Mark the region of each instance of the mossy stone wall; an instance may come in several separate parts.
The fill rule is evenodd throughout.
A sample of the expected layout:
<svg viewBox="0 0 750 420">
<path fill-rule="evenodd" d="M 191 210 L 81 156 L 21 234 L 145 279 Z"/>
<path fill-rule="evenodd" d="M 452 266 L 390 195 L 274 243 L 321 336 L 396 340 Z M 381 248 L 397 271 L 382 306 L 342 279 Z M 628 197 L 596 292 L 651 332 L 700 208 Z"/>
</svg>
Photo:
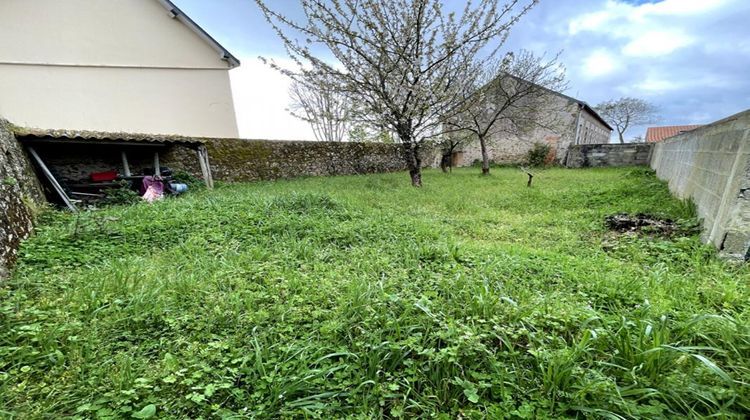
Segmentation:
<svg viewBox="0 0 750 420">
<path fill-rule="evenodd" d="M 32 203 L 42 203 L 44 199 L 39 183 L 29 161 L 20 144 L 14 136 L 11 125 L 6 121 L 0 118 L 0 279 L 8 275 L 9 270 L 15 262 L 17 255 L 17 251 L 21 241 L 29 236 L 33 228 L 33 220 Z"/>
<path fill-rule="evenodd" d="M 399 144 L 345 142 L 341 143 L 323 142 L 251 140 L 231 139 L 209 139 L 206 144 L 214 180 L 234 182 L 291 178 L 303 176 L 347 175 L 400 171 L 406 170 L 403 147 Z M 164 164 L 176 169 L 183 169 L 197 176 L 201 173 L 195 151 L 187 148 L 173 148 L 164 159 Z M 424 159 L 424 163 L 429 163 L 431 159 Z"/>
</svg>

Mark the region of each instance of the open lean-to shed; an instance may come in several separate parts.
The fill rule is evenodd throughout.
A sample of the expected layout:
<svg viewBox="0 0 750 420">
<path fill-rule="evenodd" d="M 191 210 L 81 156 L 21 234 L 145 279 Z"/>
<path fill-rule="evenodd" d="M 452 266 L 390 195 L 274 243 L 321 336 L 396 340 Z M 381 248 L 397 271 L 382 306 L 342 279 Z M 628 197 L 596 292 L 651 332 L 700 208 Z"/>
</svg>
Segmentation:
<svg viewBox="0 0 750 420">
<path fill-rule="evenodd" d="M 119 185 L 118 182 L 131 181 L 135 189 L 145 176 L 167 176 L 166 165 L 176 162 L 171 158 L 176 155 L 185 156 L 186 151 L 194 154 L 200 166 L 204 182 L 208 188 L 214 187 L 205 140 L 197 138 L 178 136 L 63 130 L 51 130 L 16 128 L 15 135 L 27 151 L 35 167 L 49 199 L 76 211 L 76 202 L 84 198 L 96 195 L 102 190 Z M 93 174 L 112 174 L 105 180 L 99 179 Z"/>
</svg>

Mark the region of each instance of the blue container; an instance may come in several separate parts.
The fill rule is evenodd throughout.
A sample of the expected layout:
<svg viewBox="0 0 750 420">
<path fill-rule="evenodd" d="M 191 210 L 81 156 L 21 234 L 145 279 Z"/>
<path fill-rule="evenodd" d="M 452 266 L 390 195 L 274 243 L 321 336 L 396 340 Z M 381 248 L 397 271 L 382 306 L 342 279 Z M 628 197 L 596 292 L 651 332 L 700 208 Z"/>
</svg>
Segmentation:
<svg viewBox="0 0 750 420">
<path fill-rule="evenodd" d="M 171 190 L 178 194 L 185 193 L 188 189 L 188 185 L 181 183 L 170 183 L 170 186 Z"/>
</svg>

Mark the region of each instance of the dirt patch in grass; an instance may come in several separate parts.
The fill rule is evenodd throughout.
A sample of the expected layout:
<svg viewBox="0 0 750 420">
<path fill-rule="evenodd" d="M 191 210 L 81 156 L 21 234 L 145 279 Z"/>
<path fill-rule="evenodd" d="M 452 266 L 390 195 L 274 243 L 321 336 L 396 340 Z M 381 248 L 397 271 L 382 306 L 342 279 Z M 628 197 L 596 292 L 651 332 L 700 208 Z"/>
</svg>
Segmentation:
<svg viewBox="0 0 750 420">
<path fill-rule="evenodd" d="M 641 213 L 633 214 L 619 213 L 605 217 L 605 224 L 608 229 L 620 233 L 638 233 L 670 237 L 677 233 L 683 233 L 687 228 L 682 224 L 674 220 L 653 215 Z"/>
<path fill-rule="evenodd" d="M 638 243 L 647 248 L 646 244 L 650 244 L 654 241 L 661 243 L 661 247 L 671 248 L 682 239 L 686 239 L 700 232 L 700 222 L 696 219 L 672 219 L 656 215 L 644 213 L 617 213 L 604 217 L 604 223 L 608 230 L 604 235 L 602 247 L 606 252 L 614 252 L 624 247 L 627 248 L 626 244 Z"/>
</svg>

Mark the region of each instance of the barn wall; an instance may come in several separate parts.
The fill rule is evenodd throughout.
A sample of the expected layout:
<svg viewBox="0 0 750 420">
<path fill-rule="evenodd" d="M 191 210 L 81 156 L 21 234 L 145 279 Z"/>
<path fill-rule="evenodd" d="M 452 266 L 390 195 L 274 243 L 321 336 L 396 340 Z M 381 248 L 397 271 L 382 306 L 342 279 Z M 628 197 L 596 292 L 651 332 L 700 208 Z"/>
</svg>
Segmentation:
<svg viewBox="0 0 750 420">
<path fill-rule="evenodd" d="M 494 164 L 522 164 L 527 161 L 528 153 L 538 143 L 550 145 L 553 161 L 565 164 L 570 146 L 576 143 L 576 134 L 579 144 L 597 144 L 608 143 L 611 131 L 588 111 L 580 108 L 579 103 L 574 102 L 566 97 L 550 93 L 540 111 L 537 125 L 523 129 L 504 127 L 501 121 L 487 142 L 488 155 Z M 466 166 L 478 163 L 482 158 L 479 142 L 475 140 L 467 143 L 460 148 L 461 156 L 461 162 L 456 166 Z"/>
</svg>

